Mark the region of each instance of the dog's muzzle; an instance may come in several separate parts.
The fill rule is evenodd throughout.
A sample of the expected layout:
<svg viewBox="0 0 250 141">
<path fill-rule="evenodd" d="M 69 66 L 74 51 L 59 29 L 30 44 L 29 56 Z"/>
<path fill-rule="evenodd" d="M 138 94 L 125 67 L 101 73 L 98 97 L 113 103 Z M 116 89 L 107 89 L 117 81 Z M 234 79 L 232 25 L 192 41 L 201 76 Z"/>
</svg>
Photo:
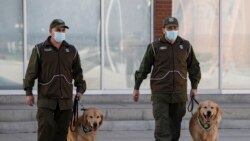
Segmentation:
<svg viewBox="0 0 250 141">
<path fill-rule="evenodd" d="M 207 112 L 203 114 L 204 118 L 205 118 L 206 122 L 210 122 L 211 118 L 212 120 L 213 113 L 211 111 L 207 111 Z"/>
<path fill-rule="evenodd" d="M 97 130 L 98 126 L 97 122 L 94 122 L 93 125 L 93 129 L 96 130 Z"/>
</svg>

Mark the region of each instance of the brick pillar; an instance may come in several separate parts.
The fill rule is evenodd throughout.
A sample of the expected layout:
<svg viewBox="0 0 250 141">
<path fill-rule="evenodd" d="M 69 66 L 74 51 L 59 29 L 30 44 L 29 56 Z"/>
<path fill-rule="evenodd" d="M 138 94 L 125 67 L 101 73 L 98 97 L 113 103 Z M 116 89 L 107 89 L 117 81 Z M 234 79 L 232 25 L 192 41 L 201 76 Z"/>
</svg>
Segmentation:
<svg viewBox="0 0 250 141">
<path fill-rule="evenodd" d="M 163 21 L 167 16 L 171 16 L 172 12 L 172 0 L 154 0 L 154 40 L 158 39 L 162 34 L 162 27 Z"/>
</svg>

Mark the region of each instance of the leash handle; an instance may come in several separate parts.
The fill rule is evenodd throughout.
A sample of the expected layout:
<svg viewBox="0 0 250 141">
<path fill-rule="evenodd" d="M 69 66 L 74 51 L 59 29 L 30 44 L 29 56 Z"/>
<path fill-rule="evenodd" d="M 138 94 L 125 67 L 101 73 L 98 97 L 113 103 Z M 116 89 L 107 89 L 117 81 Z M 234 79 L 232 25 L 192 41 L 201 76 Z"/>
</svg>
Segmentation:
<svg viewBox="0 0 250 141">
<path fill-rule="evenodd" d="M 199 103 L 195 98 L 194 96 L 192 99 L 194 101 L 195 101 L 196 104 L 199 105 Z"/>
<path fill-rule="evenodd" d="M 73 122 L 74 120 L 73 124 L 75 127 L 76 122 L 78 122 L 78 101 L 79 99 L 76 94 L 74 101 L 73 110 Z"/>
<path fill-rule="evenodd" d="M 74 99 L 74 101 L 72 111 L 72 115 L 70 123 L 70 129 L 73 133 L 74 132 L 76 131 L 76 127 L 73 131 L 72 125 L 73 126 L 75 127 L 78 121 L 78 105 L 79 97 L 76 95 Z"/>
<path fill-rule="evenodd" d="M 194 102 L 198 105 L 199 105 L 199 102 L 194 98 L 196 97 L 191 97 L 190 101 L 188 105 L 188 112 L 191 112 L 193 115 Z"/>
</svg>

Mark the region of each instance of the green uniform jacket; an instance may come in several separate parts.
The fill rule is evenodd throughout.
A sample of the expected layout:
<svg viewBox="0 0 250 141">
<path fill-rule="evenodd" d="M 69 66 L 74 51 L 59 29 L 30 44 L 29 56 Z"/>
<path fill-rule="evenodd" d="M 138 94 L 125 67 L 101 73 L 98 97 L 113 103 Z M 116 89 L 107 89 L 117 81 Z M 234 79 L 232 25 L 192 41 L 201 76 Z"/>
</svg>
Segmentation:
<svg viewBox="0 0 250 141">
<path fill-rule="evenodd" d="M 25 92 L 27 96 L 32 95 L 32 89 L 34 85 L 34 81 L 38 78 L 38 107 L 45 107 L 54 109 L 58 102 L 61 109 L 65 109 L 72 108 L 73 83 L 72 82 L 74 78 L 74 84 L 77 88 L 77 92 L 84 93 L 86 89 L 86 84 L 83 78 L 82 70 L 80 60 L 79 54 L 74 46 L 69 44 L 64 40 L 59 50 L 51 44 L 50 39 L 52 37 L 48 37 L 48 38 L 45 42 L 38 44 L 33 48 L 29 63 L 23 83 Z"/>
<path fill-rule="evenodd" d="M 171 44 L 162 36 L 159 41 L 156 41 L 148 45 L 148 47 L 140 66 L 139 70 L 135 74 L 135 86 L 134 88 L 138 90 L 142 82 L 147 76 L 147 74 L 152 71 L 150 80 L 150 84 L 152 93 L 152 97 L 164 98 L 166 100 L 173 103 L 178 102 L 185 102 L 187 99 L 187 73 L 189 74 L 189 78 L 191 82 L 192 89 L 197 89 L 199 82 L 201 78 L 201 74 L 198 60 L 196 59 L 195 54 L 189 42 L 185 40 L 178 36 L 174 44 Z"/>
</svg>

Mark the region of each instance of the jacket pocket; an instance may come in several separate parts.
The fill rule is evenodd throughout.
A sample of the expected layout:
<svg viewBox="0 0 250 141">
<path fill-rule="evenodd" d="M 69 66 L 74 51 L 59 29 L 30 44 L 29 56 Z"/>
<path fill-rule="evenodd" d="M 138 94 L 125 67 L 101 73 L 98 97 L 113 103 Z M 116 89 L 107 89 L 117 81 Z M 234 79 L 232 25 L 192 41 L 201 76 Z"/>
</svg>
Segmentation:
<svg viewBox="0 0 250 141">
<path fill-rule="evenodd" d="M 178 93 L 182 93 L 187 91 L 187 76 L 182 74 L 181 72 L 177 71 L 175 73 L 175 91 Z"/>
<path fill-rule="evenodd" d="M 73 89 L 73 85 L 71 81 L 73 80 L 69 80 L 63 75 L 62 74 L 61 81 L 62 93 L 62 97 L 67 98 L 72 98 Z"/>
<path fill-rule="evenodd" d="M 151 78 L 150 83 L 151 83 L 151 87 L 152 91 L 159 93 L 161 93 L 172 92 L 173 90 L 173 71 L 167 71 L 169 72 L 165 73 L 165 75 L 161 75 L 160 77 L 156 75 L 156 78 Z"/>
<path fill-rule="evenodd" d="M 60 97 L 60 75 L 54 75 L 49 82 L 45 83 L 39 83 L 38 86 L 38 95 L 39 93 L 41 97 L 52 98 L 56 98 Z"/>
</svg>

